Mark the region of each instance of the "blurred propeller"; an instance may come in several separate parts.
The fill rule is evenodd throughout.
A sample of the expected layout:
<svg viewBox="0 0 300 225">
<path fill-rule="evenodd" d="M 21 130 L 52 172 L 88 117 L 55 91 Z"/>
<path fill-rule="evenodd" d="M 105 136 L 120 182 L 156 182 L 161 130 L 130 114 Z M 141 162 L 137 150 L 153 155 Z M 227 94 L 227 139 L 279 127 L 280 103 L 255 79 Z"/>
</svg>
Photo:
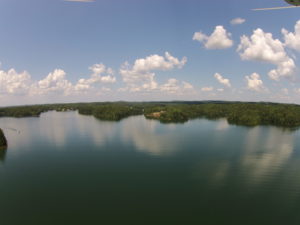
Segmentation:
<svg viewBox="0 0 300 225">
<path fill-rule="evenodd" d="M 296 8 L 300 6 L 286 6 L 284 7 L 280 7 L 266 8 L 261 8 L 253 9 L 251 10 L 258 11 L 273 10 L 285 9 L 290 8 Z"/>
</svg>

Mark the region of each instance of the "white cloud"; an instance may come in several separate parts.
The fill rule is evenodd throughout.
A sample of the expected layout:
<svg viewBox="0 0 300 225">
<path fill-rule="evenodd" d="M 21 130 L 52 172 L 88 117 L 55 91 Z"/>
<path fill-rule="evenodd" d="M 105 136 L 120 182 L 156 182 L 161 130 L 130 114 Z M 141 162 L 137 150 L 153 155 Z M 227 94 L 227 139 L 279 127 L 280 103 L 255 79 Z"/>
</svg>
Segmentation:
<svg viewBox="0 0 300 225">
<path fill-rule="evenodd" d="M 214 88 L 212 87 L 205 87 L 201 88 L 201 91 L 205 92 L 209 92 L 214 90 Z"/>
<path fill-rule="evenodd" d="M 295 72 L 296 67 L 293 59 L 288 56 L 281 41 L 277 39 L 273 39 L 272 33 L 266 33 L 261 29 L 256 29 L 250 38 L 244 35 L 241 38 L 241 42 L 237 50 L 243 60 L 252 60 L 270 63 L 276 65 L 277 69 L 271 70 L 268 74 L 271 79 L 278 81 L 282 77 L 291 77 Z"/>
<path fill-rule="evenodd" d="M 245 76 L 247 83 L 247 87 L 250 91 L 251 90 L 259 92 L 266 90 L 266 89 L 263 84 L 263 82 L 260 78 L 260 75 L 256 73 L 254 73 L 249 76 Z"/>
<path fill-rule="evenodd" d="M 31 80 L 31 76 L 25 71 L 21 73 L 17 73 L 14 69 L 10 69 L 10 70 L 6 72 L 2 70 L 0 70 L 0 95 L 19 95 L 27 93 L 30 87 L 32 81 Z"/>
<path fill-rule="evenodd" d="M 39 94 L 45 94 L 52 93 L 61 94 L 61 93 L 65 95 L 71 94 L 72 88 L 72 83 L 66 79 L 66 72 L 60 69 L 55 69 L 53 72 L 48 74 L 47 77 L 39 81 L 35 84 L 33 86 L 31 92 L 32 95 Z"/>
<path fill-rule="evenodd" d="M 115 83 L 116 82 L 116 78 L 108 75 L 106 76 L 102 76 L 100 80 L 102 83 Z"/>
<path fill-rule="evenodd" d="M 194 89 L 193 85 L 187 82 L 183 81 L 182 84 L 183 82 L 183 89 L 187 90 L 191 90 Z"/>
<path fill-rule="evenodd" d="M 199 41 L 199 42 L 203 43 L 206 49 L 224 49 L 229 48 L 233 46 L 233 41 L 230 39 L 231 35 L 230 33 L 226 31 L 226 29 L 222 26 L 216 26 L 214 32 L 209 36 L 201 32 L 195 32 L 193 38 L 193 40 Z"/>
<path fill-rule="evenodd" d="M 106 90 L 109 88 L 100 86 L 97 84 L 103 84 L 112 83 L 116 82 L 116 78 L 112 75 L 114 71 L 110 68 L 106 68 L 104 64 L 96 64 L 89 68 L 92 72 L 90 78 L 86 79 L 83 78 L 79 79 L 77 83 L 73 84 L 67 79 L 65 71 L 61 69 L 56 69 L 52 72 L 48 74 L 45 78 L 36 81 L 32 80 L 30 74 L 25 71 L 21 73 L 17 73 L 14 68 L 7 71 L 0 70 L 0 96 L 11 96 L 15 95 L 20 96 L 35 97 L 52 95 L 50 96 L 70 96 L 77 95 L 83 93 L 88 93 L 90 94 L 95 93 L 98 91 Z"/>
<path fill-rule="evenodd" d="M 199 32 L 195 32 L 193 37 L 193 41 L 194 40 L 201 42 L 205 42 L 208 38 L 209 37 L 200 31 Z"/>
<path fill-rule="evenodd" d="M 134 93 L 131 95 L 138 101 L 143 94 L 151 93 L 151 95 L 143 95 L 149 97 L 156 96 L 152 99 L 160 99 L 167 96 L 174 98 L 173 96 L 182 97 L 196 93 L 195 92 L 193 85 L 185 81 L 179 81 L 173 78 L 168 79 L 164 84 L 158 84 L 155 79 L 155 74 L 154 70 L 171 70 L 175 68 L 182 68 L 187 61 L 185 56 L 180 60 L 167 53 L 163 56 L 152 55 L 143 59 L 139 59 L 130 67 L 128 63 L 122 66 L 127 66 L 127 68 L 122 67 L 123 71 L 120 71 L 124 79 L 128 79 L 126 83 L 126 87 L 119 88 L 117 93 L 109 84 L 116 82 L 113 69 L 107 67 L 102 63 L 92 65 L 89 69 L 92 73 L 86 78 L 82 77 L 76 82 L 72 82 L 68 79 L 65 71 L 61 69 L 55 69 L 46 76 L 37 80 L 33 80 L 30 75 L 26 71 L 19 73 L 12 69 L 6 71 L 0 70 L 0 104 L 5 105 L 46 103 L 55 102 L 92 101 L 98 101 L 100 97 L 112 100 L 120 99 L 132 94 L 129 92 L 142 92 L 140 96 Z"/>
<path fill-rule="evenodd" d="M 180 83 L 177 79 L 171 78 L 166 82 L 166 83 L 160 86 L 160 90 L 163 92 L 166 92 L 170 94 L 174 94 L 181 95 L 188 92 L 193 93 L 194 91 L 194 86 L 189 83 L 184 81 Z"/>
<path fill-rule="evenodd" d="M 178 84 L 179 83 L 178 80 L 177 80 L 173 78 L 172 78 L 168 80 L 167 83 L 163 84 L 160 88 L 163 92 L 164 91 L 171 93 L 175 93 L 178 92 L 180 88 Z"/>
<path fill-rule="evenodd" d="M 240 17 L 236 18 L 235 18 L 230 21 L 231 25 L 239 25 L 245 23 L 246 20 L 242 18 L 238 18 Z"/>
<path fill-rule="evenodd" d="M 293 32 L 289 32 L 285 29 L 282 29 L 282 34 L 284 35 L 285 45 L 290 48 L 295 50 L 300 51 L 300 19 L 296 24 L 294 28 L 294 34 Z"/>
<path fill-rule="evenodd" d="M 178 59 L 174 57 L 167 52 L 166 51 L 165 56 L 161 56 L 156 54 L 155 55 L 151 55 L 145 58 L 137 59 L 134 64 L 132 70 L 136 72 L 142 72 L 154 70 L 170 70 L 176 67 L 181 68 L 185 65 L 187 60 L 185 56 L 181 61 Z"/>
<path fill-rule="evenodd" d="M 147 91 L 154 90 L 158 88 L 158 84 L 155 80 L 155 76 L 156 74 L 152 71 L 159 70 L 164 71 L 171 70 L 175 68 L 181 68 L 185 65 L 187 61 L 187 57 L 184 57 L 180 60 L 174 57 L 166 51 L 165 56 L 156 55 L 151 55 L 145 58 L 137 59 L 131 68 L 128 62 L 126 62 L 121 66 L 120 73 L 129 90 L 133 92 L 145 90 Z"/>
<path fill-rule="evenodd" d="M 75 88 L 76 91 L 83 91 L 92 88 L 92 85 L 96 85 L 102 83 L 114 83 L 116 82 L 116 78 L 113 75 L 114 71 L 110 68 L 106 68 L 106 66 L 105 65 L 101 63 L 102 64 L 95 64 L 88 68 L 94 73 L 92 73 L 90 78 L 86 79 L 83 78 L 79 79 L 74 88 Z M 107 75 L 102 75 L 105 73 Z"/>
<path fill-rule="evenodd" d="M 106 66 L 104 64 L 100 63 L 101 64 L 95 64 L 92 66 L 88 68 L 93 72 L 93 75 L 99 75 L 105 72 L 106 72 Z M 113 70 L 109 69 L 109 72 L 112 73 L 112 71 Z"/>
<path fill-rule="evenodd" d="M 230 83 L 229 79 L 226 79 L 222 77 L 223 76 L 218 73 L 215 73 L 214 77 L 218 80 L 217 81 L 225 86 L 230 88 L 231 87 L 231 83 Z"/>
</svg>

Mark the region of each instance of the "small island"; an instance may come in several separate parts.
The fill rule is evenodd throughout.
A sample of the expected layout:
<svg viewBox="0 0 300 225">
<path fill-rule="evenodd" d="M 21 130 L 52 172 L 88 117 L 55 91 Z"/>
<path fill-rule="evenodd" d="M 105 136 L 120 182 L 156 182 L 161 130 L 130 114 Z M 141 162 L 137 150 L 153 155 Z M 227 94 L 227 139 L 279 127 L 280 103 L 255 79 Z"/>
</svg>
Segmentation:
<svg viewBox="0 0 300 225">
<path fill-rule="evenodd" d="M 7 148 L 7 141 L 5 136 L 4 133 L 0 127 L 0 150 L 3 150 Z"/>
</svg>

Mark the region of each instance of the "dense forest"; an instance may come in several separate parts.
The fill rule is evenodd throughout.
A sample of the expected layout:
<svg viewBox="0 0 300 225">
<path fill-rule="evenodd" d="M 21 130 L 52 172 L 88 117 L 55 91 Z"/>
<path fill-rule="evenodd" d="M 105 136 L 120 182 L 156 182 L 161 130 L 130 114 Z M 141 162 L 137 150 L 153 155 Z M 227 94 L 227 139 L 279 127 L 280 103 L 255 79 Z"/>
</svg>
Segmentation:
<svg viewBox="0 0 300 225">
<path fill-rule="evenodd" d="M 209 102 L 204 102 L 130 102 L 117 102 L 87 103 L 56 104 L 10 107 L 0 108 L 0 117 L 26 117 L 39 116 L 41 113 L 52 110 L 61 111 L 76 110 L 83 115 L 92 115 L 97 118 L 103 120 L 118 121 L 124 118 L 135 115 L 143 115 L 148 119 L 156 119 L 163 123 L 183 123 L 190 119 L 203 118 L 211 119 L 226 118 L 230 124 L 249 126 L 264 125 L 272 125 L 286 127 L 300 127 L 300 106 L 292 104 L 263 103 L 227 102 Z"/>
<path fill-rule="evenodd" d="M 153 111 L 145 114 L 147 118 L 159 119 L 162 122 L 184 122 L 190 119 L 201 118 L 213 119 L 226 118 L 230 124 L 250 126 L 263 125 L 274 125 L 286 127 L 296 127 L 300 126 L 300 106 L 296 105 L 279 104 L 271 103 L 207 103 L 203 104 L 189 104 L 167 105 L 159 109 L 161 113 L 159 117 L 153 117 Z"/>
</svg>

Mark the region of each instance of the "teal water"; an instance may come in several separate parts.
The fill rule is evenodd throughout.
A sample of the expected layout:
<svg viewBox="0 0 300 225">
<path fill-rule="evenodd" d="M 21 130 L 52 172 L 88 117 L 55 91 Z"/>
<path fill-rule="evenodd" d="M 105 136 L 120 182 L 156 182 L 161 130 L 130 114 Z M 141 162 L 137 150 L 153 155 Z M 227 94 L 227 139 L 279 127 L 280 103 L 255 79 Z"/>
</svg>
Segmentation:
<svg viewBox="0 0 300 225">
<path fill-rule="evenodd" d="M 300 225 L 300 132 L 268 126 L 260 126 L 252 128 L 228 125 L 226 120 L 209 121 L 204 119 L 190 121 L 184 124 L 161 124 L 157 121 L 147 120 L 142 116 L 131 117 L 118 122 L 104 122 L 89 116 L 83 116 L 75 112 L 47 112 L 39 118 L 0 118 L 0 127 L 4 128 L 9 144 L 7 151 L 0 152 L 0 225 L 74 225 L 97 224 L 182 225 L 204 224 L 209 225 Z"/>
</svg>

